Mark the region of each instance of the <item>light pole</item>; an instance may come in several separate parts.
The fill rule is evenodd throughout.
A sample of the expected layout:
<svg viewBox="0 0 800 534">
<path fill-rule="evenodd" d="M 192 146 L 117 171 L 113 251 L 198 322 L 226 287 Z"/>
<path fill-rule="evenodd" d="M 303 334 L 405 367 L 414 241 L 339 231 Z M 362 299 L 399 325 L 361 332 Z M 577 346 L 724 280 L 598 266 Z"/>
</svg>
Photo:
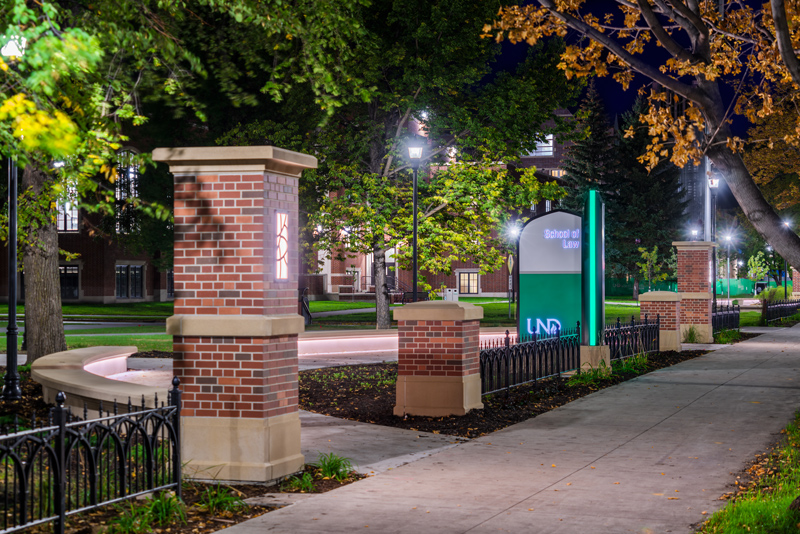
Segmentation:
<svg viewBox="0 0 800 534">
<path fill-rule="evenodd" d="M 784 257 L 784 272 L 783 276 L 784 294 L 784 300 L 788 299 L 787 281 L 788 273 L 788 268 L 787 261 Z M 789 231 L 790 225 L 789 221 L 784 221 L 784 225 Z"/>
<path fill-rule="evenodd" d="M 716 195 L 720 179 L 712 175 L 708 179 L 708 186 L 711 192 L 711 239 L 712 243 L 716 243 Z M 712 292 L 713 298 L 713 309 L 716 309 L 716 286 L 717 276 L 716 253 L 716 248 L 712 246 L 713 286 Z"/>
<path fill-rule="evenodd" d="M 407 142 L 408 155 L 413 171 L 413 226 L 412 249 L 412 282 L 413 302 L 418 302 L 418 244 L 417 240 L 418 230 L 418 210 L 417 206 L 418 202 L 417 198 L 418 184 L 418 170 L 422 155 L 423 147 L 416 135 Z"/>
<path fill-rule="evenodd" d="M 728 304 L 730 304 L 730 250 L 731 242 L 732 238 L 730 234 L 725 236 L 727 248 L 727 294 Z"/>
<path fill-rule="evenodd" d="M 17 341 L 18 333 L 16 312 L 17 300 L 17 169 L 13 158 L 9 157 L 8 162 L 8 269 L 8 288 L 9 310 L 8 314 L 6 363 L 7 371 L 4 378 L 2 398 L 10 401 L 22 399 L 17 358 Z M 21 37 L 12 37 L 0 50 L 0 54 L 7 57 L 16 58 L 23 56 L 26 41 Z"/>
<path fill-rule="evenodd" d="M 692 237 L 692 241 L 697 241 L 698 231 L 697 229 L 692 229 L 691 232 Z"/>
</svg>

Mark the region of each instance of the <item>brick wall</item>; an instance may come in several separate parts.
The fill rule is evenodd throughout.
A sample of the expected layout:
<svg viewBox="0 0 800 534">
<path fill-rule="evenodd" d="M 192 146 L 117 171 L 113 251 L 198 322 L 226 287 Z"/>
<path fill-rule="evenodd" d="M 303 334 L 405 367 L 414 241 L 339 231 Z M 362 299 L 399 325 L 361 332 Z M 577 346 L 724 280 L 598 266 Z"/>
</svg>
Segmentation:
<svg viewBox="0 0 800 534">
<path fill-rule="evenodd" d="M 248 418 L 266 418 L 293 412 L 298 409 L 297 358 L 297 335 L 266 338 L 240 337 L 174 337 L 174 351 L 179 355 L 174 362 L 174 372 L 181 382 L 183 410 L 182 416 Z"/>
<path fill-rule="evenodd" d="M 478 320 L 458 321 L 398 321 L 398 373 L 402 375 L 425 376 L 466 376 L 479 373 L 479 343 L 480 329 Z"/>
<path fill-rule="evenodd" d="M 712 292 L 710 277 L 711 261 L 711 249 L 682 249 L 679 247 L 677 251 L 678 261 L 678 292 Z"/>
<path fill-rule="evenodd" d="M 711 324 L 712 305 L 713 301 L 710 299 L 682 299 L 680 309 L 681 317 L 681 322 L 685 324 Z"/>
<path fill-rule="evenodd" d="M 298 218 L 297 203 L 298 179 L 289 177 L 259 173 L 251 174 L 175 176 L 175 314 L 266 315 L 297 313 L 297 238 Z M 277 230 L 275 218 L 277 210 L 289 214 L 289 279 L 275 280 Z"/>
<path fill-rule="evenodd" d="M 681 314 L 681 301 L 671 301 L 667 302 L 661 301 L 642 301 L 640 305 L 641 318 L 648 314 L 648 320 L 653 322 L 657 316 L 660 322 L 660 330 L 671 330 L 678 331 L 680 323 L 679 321 Z"/>
</svg>

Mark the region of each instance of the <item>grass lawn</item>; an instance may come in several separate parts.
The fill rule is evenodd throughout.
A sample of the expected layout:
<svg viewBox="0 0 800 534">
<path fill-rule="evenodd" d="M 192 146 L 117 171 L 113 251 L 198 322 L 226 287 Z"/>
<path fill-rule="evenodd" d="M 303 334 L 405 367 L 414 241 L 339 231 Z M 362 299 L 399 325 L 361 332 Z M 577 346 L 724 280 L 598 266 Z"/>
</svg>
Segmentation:
<svg viewBox="0 0 800 534">
<path fill-rule="evenodd" d="M 761 326 L 761 311 L 740 311 L 740 327 L 755 326 Z"/>
<path fill-rule="evenodd" d="M 141 336 L 131 335 L 109 336 L 67 336 L 66 338 L 68 349 L 74 349 L 98 346 L 122 346 L 131 345 L 136 346 L 139 351 L 148 351 L 152 350 L 167 351 L 172 351 L 173 340 L 171 335 L 159 335 Z"/>
<path fill-rule="evenodd" d="M 748 486 L 740 486 L 740 490 L 726 506 L 712 515 L 699 532 L 704 534 L 779 533 L 797 532 L 800 521 L 800 512 L 789 509 L 789 505 L 800 495 L 800 438 L 800 413 L 784 431 L 785 437 L 782 443 L 767 456 L 758 458 L 755 464 L 747 470 L 749 475 L 755 478 Z"/>
<path fill-rule="evenodd" d="M 72 304 L 62 304 L 62 312 L 65 317 L 78 315 L 101 316 L 120 316 L 127 315 L 159 318 L 172 316 L 174 307 L 173 302 L 140 302 L 138 303 L 110 304 L 96 304 L 92 303 Z M 0 317 L 8 315 L 8 304 L 3 302 L 0 306 Z M 24 304 L 17 304 L 17 312 L 19 316 L 24 316 Z"/>
</svg>

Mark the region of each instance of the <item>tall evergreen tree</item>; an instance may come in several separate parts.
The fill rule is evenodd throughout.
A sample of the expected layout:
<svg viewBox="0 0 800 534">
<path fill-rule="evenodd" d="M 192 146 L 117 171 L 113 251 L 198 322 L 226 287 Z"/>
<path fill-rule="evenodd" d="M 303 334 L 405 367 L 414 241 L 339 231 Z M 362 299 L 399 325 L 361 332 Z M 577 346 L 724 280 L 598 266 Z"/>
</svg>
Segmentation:
<svg viewBox="0 0 800 534">
<path fill-rule="evenodd" d="M 584 193 L 589 189 L 598 189 L 601 193 L 605 193 L 607 183 L 611 174 L 616 172 L 616 163 L 614 155 L 615 136 L 606 114 L 602 100 L 592 80 L 585 96 L 582 100 L 577 115 L 577 129 L 581 135 L 568 150 L 566 158 L 561 167 L 566 171 L 565 178 L 572 192 L 562 203 L 567 208 L 578 212 L 582 211 Z"/>
<path fill-rule="evenodd" d="M 607 222 L 607 263 L 613 273 L 634 276 L 634 296 L 638 298 L 639 267 L 635 264 L 643 259 L 640 247 L 650 251 L 656 246 L 661 259 L 669 255 L 673 241 L 677 238 L 687 203 L 680 192 L 680 170 L 667 160 L 663 160 L 648 173 L 646 167 L 638 159 L 645 151 L 650 138 L 646 126 L 638 119 L 647 109 L 645 101 L 640 98 L 635 102 L 634 107 L 623 115 L 617 138 L 616 154 L 618 171 L 610 175 L 606 186 L 608 207 Z"/>
</svg>

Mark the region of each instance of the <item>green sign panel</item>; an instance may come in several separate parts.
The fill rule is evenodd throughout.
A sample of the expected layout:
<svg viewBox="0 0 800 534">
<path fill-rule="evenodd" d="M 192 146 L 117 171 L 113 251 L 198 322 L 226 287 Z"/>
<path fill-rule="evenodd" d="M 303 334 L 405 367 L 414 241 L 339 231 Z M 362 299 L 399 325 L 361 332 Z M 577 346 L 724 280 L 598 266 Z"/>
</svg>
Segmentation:
<svg viewBox="0 0 800 534">
<path fill-rule="evenodd" d="M 557 210 L 531 220 L 523 227 L 519 240 L 519 316 L 518 333 L 523 336 L 536 336 L 555 335 L 558 331 L 573 330 L 581 319 L 582 300 L 581 279 L 581 252 L 582 232 L 581 217 L 565 211 Z"/>
</svg>

